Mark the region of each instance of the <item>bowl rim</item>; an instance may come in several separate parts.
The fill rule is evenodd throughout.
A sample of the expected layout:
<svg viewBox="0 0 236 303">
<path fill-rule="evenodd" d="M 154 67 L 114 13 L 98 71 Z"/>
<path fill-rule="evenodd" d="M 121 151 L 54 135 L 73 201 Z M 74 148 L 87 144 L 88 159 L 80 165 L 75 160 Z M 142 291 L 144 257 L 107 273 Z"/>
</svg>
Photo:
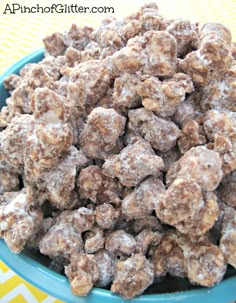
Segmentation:
<svg viewBox="0 0 236 303">
<path fill-rule="evenodd" d="M 25 280 L 39 289 L 59 299 L 68 303 L 95 303 L 99 300 L 103 300 L 106 303 L 110 302 L 111 300 L 115 303 L 122 303 L 126 301 L 124 299 L 108 290 L 98 288 L 94 288 L 88 296 L 83 298 L 75 296 L 71 293 L 70 286 L 67 278 L 51 270 L 28 256 L 27 252 L 24 251 L 19 254 L 15 254 L 10 251 L 4 241 L 0 239 L 0 259 L 10 268 Z M 184 302 L 199 303 L 199 300 L 203 299 L 210 303 L 223 303 L 222 300 L 228 300 L 224 302 L 229 302 L 236 299 L 236 276 L 228 278 L 211 288 L 202 288 L 193 290 L 169 293 L 161 294 L 149 294 L 141 295 L 127 302 L 133 303 L 144 302 L 142 303 L 161 302 L 169 303 L 178 302 Z M 28 63 L 36 63 L 43 59 L 44 55 L 44 49 L 40 49 L 32 53 L 31 53 L 15 63 L 0 76 L 0 100 L 1 98 L 1 93 L 5 91 L 3 85 L 3 81 L 5 77 L 12 73 L 17 74 L 24 65 Z"/>
</svg>

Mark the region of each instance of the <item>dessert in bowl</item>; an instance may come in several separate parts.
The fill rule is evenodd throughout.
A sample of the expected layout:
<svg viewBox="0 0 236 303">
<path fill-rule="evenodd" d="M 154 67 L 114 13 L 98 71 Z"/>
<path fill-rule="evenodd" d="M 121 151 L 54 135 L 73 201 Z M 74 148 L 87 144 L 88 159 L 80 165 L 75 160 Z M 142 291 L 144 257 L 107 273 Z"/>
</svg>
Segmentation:
<svg viewBox="0 0 236 303">
<path fill-rule="evenodd" d="M 64 34 L 55 33 L 45 39 L 45 59 L 42 51 L 29 55 L 6 73 L 1 80 L 1 101 L 7 105 L 2 108 L 0 119 L 1 175 L 0 234 L 12 252 L 19 254 L 12 256 L 5 244 L 1 241 L 1 258 L 20 275 L 45 291 L 67 302 L 74 302 L 83 300 L 75 296 L 86 296 L 87 302 L 104 299 L 120 302 L 122 298 L 147 302 L 164 300 L 168 302 L 205 299 L 214 302 L 235 299 L 235 207 L 235 172 L 236 132 L 234 88 L 235 71 L 234 50 L 229 30 L 221 24 L 207 23 L 199 30 L 197 25 L 185 20 L 167 20 L 161 17 L 155 4 L 143 6 L 138 13 L 120 21 L 107 18 L 98 29 L 72 27 Z M 64 274 L 68 277 L 73 294 L 69 293 L 69 284 Z M 28 276 L 29 269 L 34 275 Z"/>
</svg>

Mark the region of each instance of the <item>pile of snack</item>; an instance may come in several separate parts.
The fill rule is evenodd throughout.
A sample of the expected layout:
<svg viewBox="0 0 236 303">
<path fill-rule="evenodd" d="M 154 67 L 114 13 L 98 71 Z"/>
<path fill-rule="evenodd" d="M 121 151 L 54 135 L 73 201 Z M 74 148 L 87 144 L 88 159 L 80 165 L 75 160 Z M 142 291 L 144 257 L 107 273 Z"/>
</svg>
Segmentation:
<svg viewBox="0 0 236 303">
<path fill-rule="evenodd" d="M 231 33 L 225 26 L 217 23 L 207 23 L 199 29 L 198 25 L 187 20 L 168 20 L 160 16 L 156 3 L 151 3 L 142 7 L 139 12 L 119 21 L 112 17 L 106 18 L 98 29 L 73 25 L 65 34 L 56 33 L 45 38 L 45 58 L 37 64 L 27 64 L 18 75 L 11 75 L 6 78 L 4 84 L 10 95 L 0 114 L 0 235 L 13 252 L 18 253 L 27 248 L 37 250 L 51 258 L 53 267 L 59 270 L 65 268 L 74 295 L 86 296 L 94 286 L 103 288 L 110 286 L 111 291 L 129 299 L 141 294 L 158 278 L 167 274 L 179 277 L 186 277 L 194 284 L 210 287 L 222 280 L 228 264 L 236 268 L 236 48 L 231 41 Z"/>
</svg>

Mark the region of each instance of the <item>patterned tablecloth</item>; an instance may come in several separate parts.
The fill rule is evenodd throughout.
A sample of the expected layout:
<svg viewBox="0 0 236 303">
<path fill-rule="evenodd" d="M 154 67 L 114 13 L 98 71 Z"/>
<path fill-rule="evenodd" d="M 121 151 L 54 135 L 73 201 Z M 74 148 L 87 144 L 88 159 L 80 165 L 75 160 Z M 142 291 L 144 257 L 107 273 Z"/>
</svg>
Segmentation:
<svg viewBox="0 0 236 303">
<path fill-rule="evenodd" d="M 96 27 L 105 16 L 105 13 L 88 14 L 90 13 L 72 14 L 22 14 L 18 13 L 14 14 L 2 14 L 9 4 L 8 9 L 14 3 L 21 5 L 28 5 L 32 6 L 38 3 L 42 6 L 50 6 L 55 3 L 66 4 L 75 4 L 88 7 L 110 6 L 114 8 L 116 17 L 121 18 L 136 11 L 143 3 L 152 1 L 138 0 L 86 0 L 39 0 L 0 0 L 0 74 L 15 62 L 27 54 L 43 46 L 42 42 L 42 38 L 55 31 L 63 31 L 69 28 L 72 22 L 82 26 L 85 25 Z M 158 0 L 160 11 L 163 15 L 169 18 L 176 18 L 181 17 L 190 19 L 193 21 L 199 21 L 201 24 L 208 21 L 215 21 L 224 23 L 230 28 L 233 36 L 233 40 L 236 41 L 236 0 Z M 0 260 L 0 303 L 57 303 L 62 302 L 42 292 L 26 282 L 16 275 Z"/>
</svg>

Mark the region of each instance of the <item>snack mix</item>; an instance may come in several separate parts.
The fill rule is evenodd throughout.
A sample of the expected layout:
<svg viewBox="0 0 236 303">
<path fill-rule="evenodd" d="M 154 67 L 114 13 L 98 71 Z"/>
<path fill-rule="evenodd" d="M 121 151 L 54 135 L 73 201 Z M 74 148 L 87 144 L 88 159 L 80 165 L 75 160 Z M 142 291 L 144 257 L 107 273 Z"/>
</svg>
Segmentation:
<svg viewBox="0 0 236 303">
<path fill-rule="evenodd" d="M 66 33 L 55 33 L 45 38 L 45 58 L 40 62 L 27 64 L 18 74 L 6 77 L 4 84 L 10 95 L 0 113 L 0 235 L 15 254 L 27 248 L 47 256 L 51 259 L 51 268 L 67 275 L 74 295 L 85 296 L 95 287 L 107 288 L 126 299 L 130 299 L 141 294 L 158 279 L 166 275 L 187 278 L 193 284 L 210 287 L 218 283 L 223 279 L 228 264 L 236 269 L 236 70 L 235 45 L 231 40 L 231 33 L 224 25 L 212 22 L 201 26 L 184 19 L 170 20 L 162 18 L 155 2 L 144 6 L 136 13 L 120 21 L 108 16 L 97 29 L 73 25 Z"/>
</svg>

